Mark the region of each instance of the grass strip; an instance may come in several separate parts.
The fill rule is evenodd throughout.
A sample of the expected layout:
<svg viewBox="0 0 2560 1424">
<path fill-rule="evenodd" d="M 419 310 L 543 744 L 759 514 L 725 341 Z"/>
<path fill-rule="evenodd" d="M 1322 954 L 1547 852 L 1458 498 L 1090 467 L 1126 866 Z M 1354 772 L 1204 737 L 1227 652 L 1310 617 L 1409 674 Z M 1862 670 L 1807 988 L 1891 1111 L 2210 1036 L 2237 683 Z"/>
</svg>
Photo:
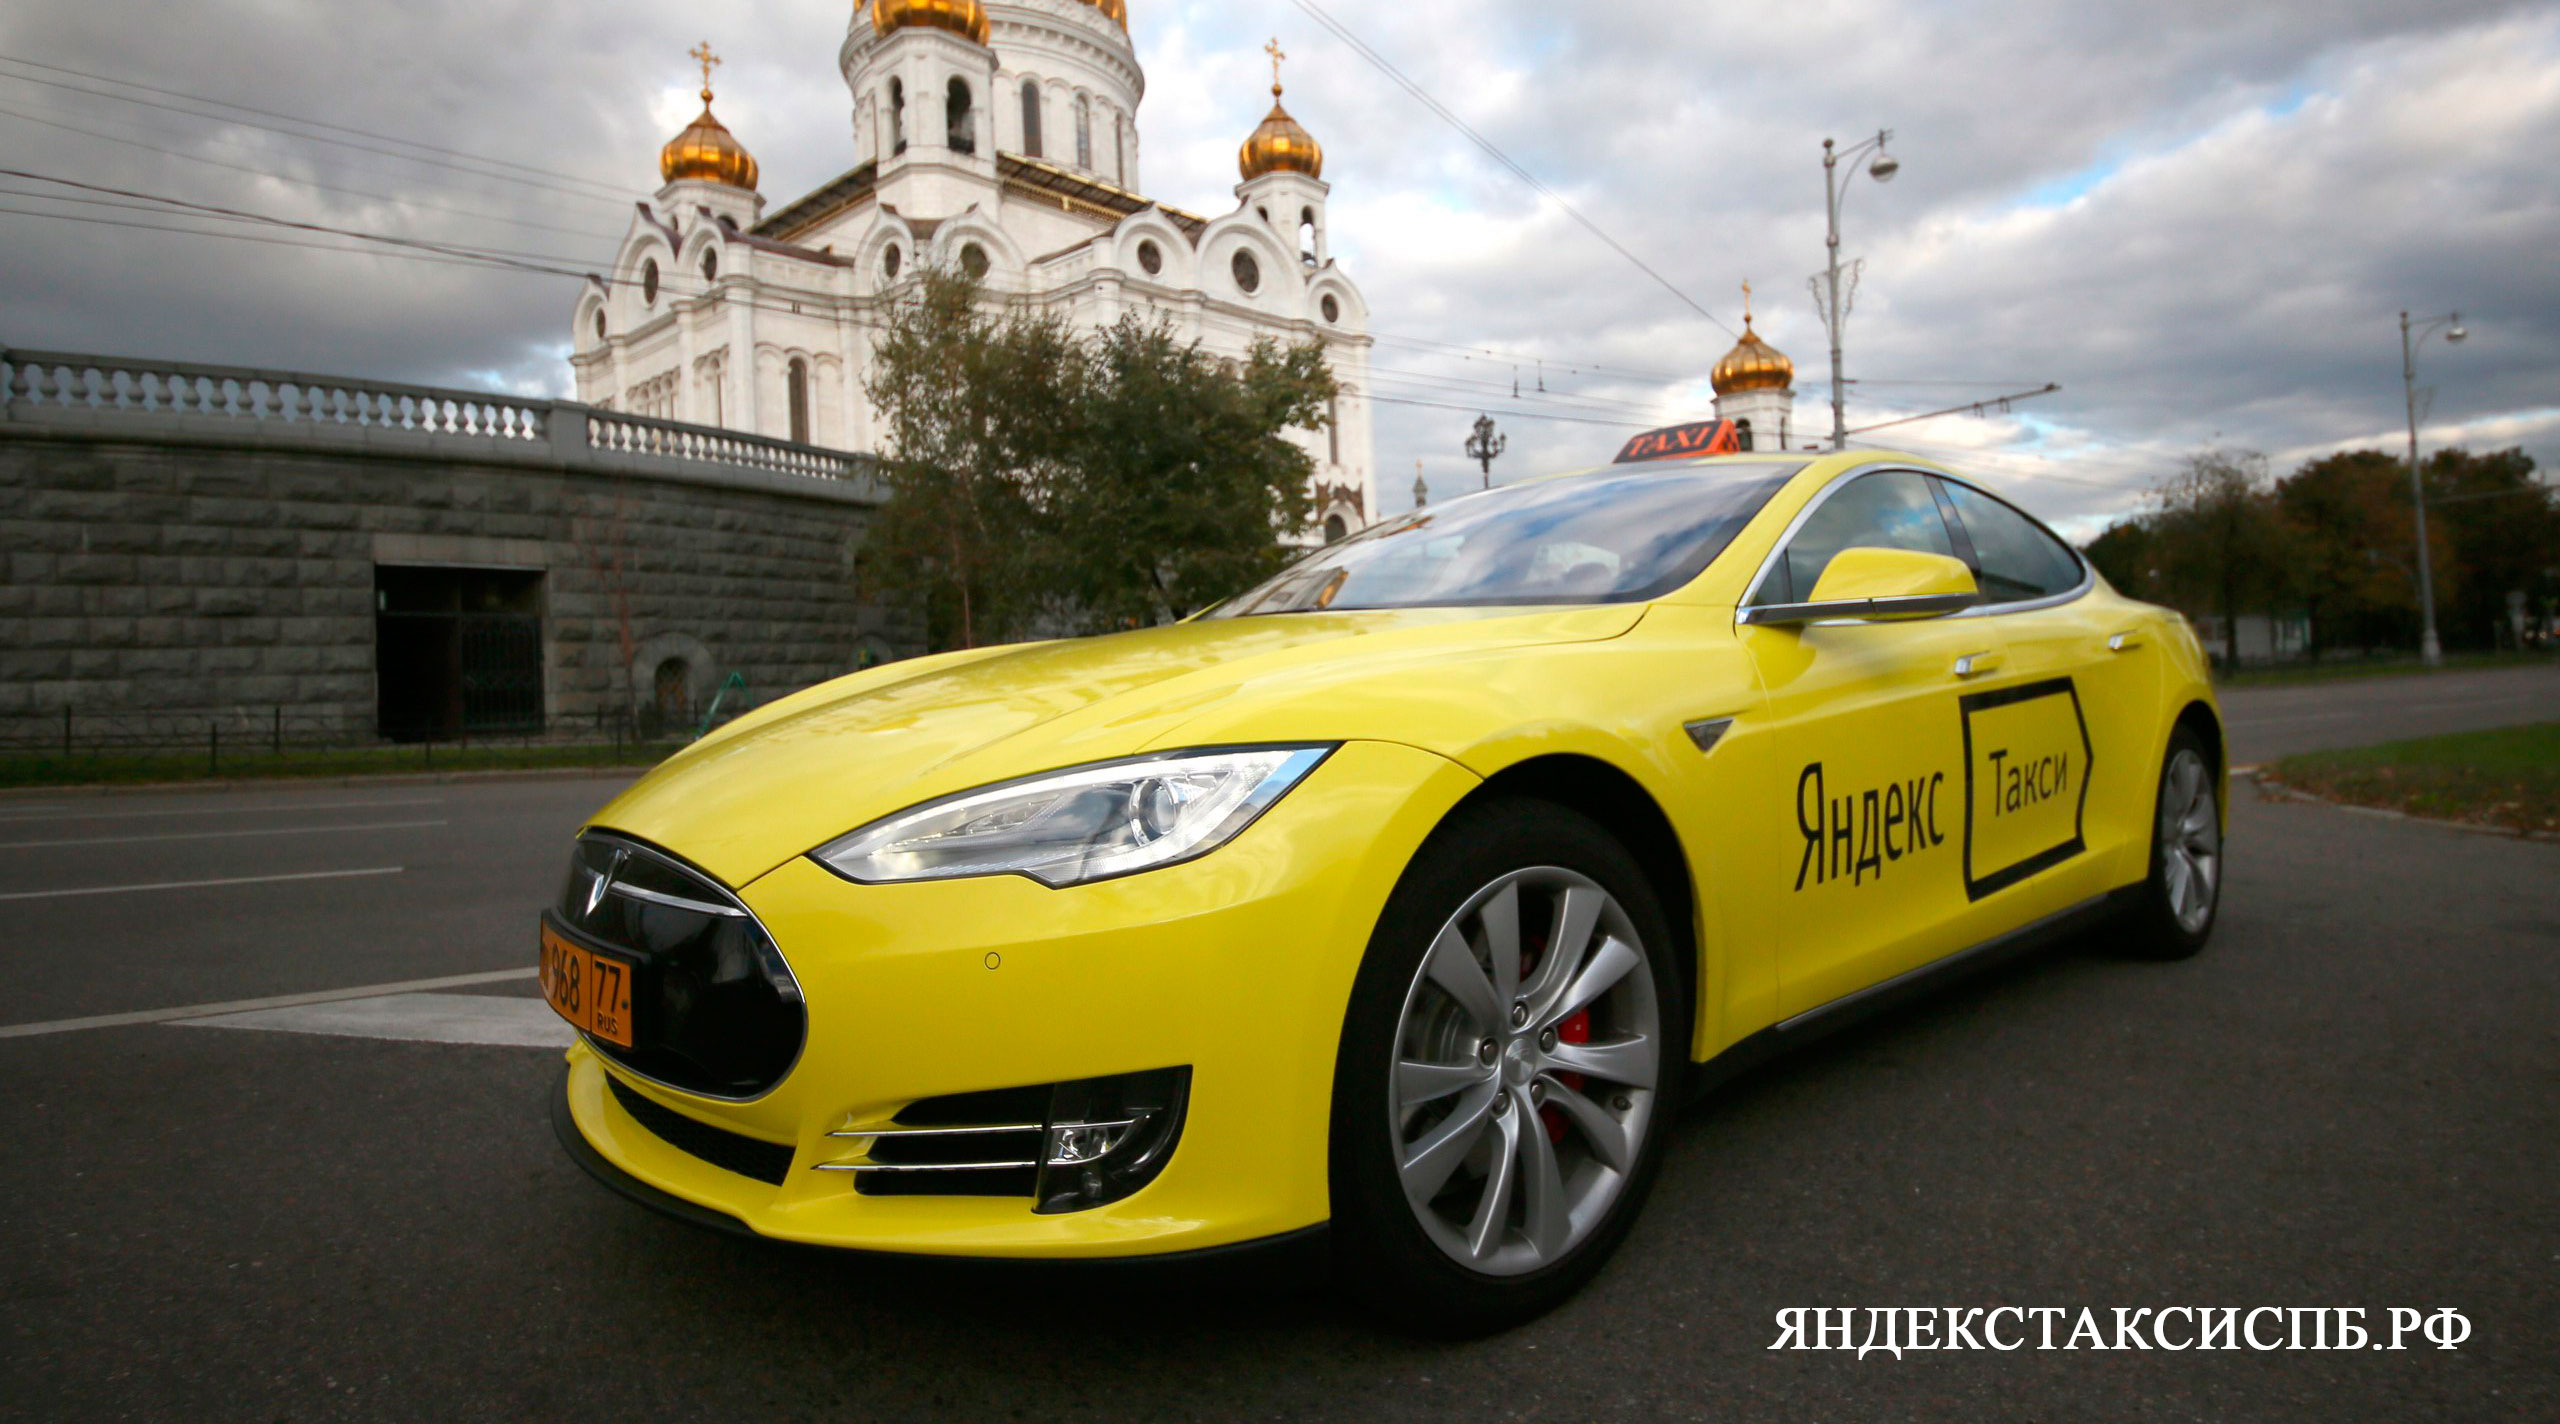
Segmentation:
<svg viewBox="0 0 2560 1424">
<path fill-rule="evenodd" d="M 2560 832 L 2560 721 L 2297 755 L 2275 762 L 2268 772 L 2282 784 L 2329 800 L 2523 832 Z"/>
</svg>

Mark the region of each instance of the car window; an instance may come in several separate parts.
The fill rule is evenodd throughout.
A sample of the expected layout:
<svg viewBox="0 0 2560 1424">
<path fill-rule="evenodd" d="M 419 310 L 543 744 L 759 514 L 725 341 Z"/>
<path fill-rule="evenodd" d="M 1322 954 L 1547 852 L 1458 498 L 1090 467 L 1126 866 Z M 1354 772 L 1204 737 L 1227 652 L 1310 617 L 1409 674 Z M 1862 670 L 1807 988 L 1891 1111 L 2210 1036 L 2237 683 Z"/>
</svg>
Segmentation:
<svg viewBox="0 0 2560 1424">
<path fill-rule="evenodd" d="M 1355 609 L 1609 602 L 1658 597 L 1697 577 L 1802 463 L 1734 462 L 1576 476 L 1508 486 L 1416 510 L 1319 549 L 1276 577 L 1212 611 L 1212 617 Z"/>
<path fill-rule="evenodd" d="M 2066 592 L 2080 584 L 2082 573 L 2078 559 L 2061 541 L 2024 514 L 1990 496 L 1952 480 L 1942 481 L 1978 560 L 1977 580 L 1986 599 L 1992 602 L 2024 601 Z"/>
<path fill-rule="evenodd" d="M 1799 526 L 1783 557 L 1763 581 L 1753 602 L 1763 604 L 1809 601 L 1823 571 L 1838 552 L 1851 547 L 1881 547 L 1954 556 L 1954 548 L 1944 520 L 1923 476 L 1909 471 L 1885 471 L 1865 475 L 1836 490 Z"/>
</svg>

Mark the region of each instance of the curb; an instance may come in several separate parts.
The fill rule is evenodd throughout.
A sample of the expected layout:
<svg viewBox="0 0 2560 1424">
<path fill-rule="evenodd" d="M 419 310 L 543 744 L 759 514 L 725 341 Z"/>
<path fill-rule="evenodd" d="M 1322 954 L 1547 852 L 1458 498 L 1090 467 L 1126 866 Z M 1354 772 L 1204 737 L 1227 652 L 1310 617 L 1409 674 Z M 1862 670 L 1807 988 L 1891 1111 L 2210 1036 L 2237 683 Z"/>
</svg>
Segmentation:
<svg viewBox="0 0 2560 1424">
<path fill-rule="evenodd" d="M 2252 781 L 2258 788 L 2263 799 L 2311 804 L 2370 818 L 2399 821 L 2501 839 L 2560 844 L 2560 832 L 2517 830 L 2506 827 L 2415 815 L 2398 810 L 2366 806 L 2324 797 L 2279 781 L 2261 767 L 2234 768 L 2230 775 Z"/>
</svg>

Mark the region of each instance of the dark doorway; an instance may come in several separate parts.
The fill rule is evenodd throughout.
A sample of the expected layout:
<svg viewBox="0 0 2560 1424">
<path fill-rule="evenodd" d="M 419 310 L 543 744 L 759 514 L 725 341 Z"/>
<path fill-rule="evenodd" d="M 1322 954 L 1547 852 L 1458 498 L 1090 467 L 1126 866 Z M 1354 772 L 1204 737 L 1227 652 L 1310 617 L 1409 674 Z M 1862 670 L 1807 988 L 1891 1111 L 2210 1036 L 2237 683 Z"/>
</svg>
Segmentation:
<svg viewBox="0 0 2560 1424">
<path fill-rule="evenodd" d="M 455 738 L 465 734 L 539 730 L 544 722 L 540 571 L 461 568 L 377 566 L 375 573 L 380 733 L 397 741 Z"/>
</svg>

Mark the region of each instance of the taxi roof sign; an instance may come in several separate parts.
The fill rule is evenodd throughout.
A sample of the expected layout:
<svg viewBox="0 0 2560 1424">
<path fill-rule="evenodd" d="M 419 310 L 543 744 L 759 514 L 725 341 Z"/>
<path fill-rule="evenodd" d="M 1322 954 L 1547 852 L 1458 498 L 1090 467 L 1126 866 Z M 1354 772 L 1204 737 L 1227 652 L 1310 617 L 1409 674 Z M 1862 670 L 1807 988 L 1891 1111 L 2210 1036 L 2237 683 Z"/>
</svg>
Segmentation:
<svg viewBox="0 0 2560 1424">
<path fill-rule="evenodd" d="M 1741 453 L 1743 449 L 1739 431 L 1734 422 L 1720 419 L 1710 419 L 1661 428 L 1632 437 L 1616 456 L 1613 463 L 1623 463 Z"/>
</svg>

